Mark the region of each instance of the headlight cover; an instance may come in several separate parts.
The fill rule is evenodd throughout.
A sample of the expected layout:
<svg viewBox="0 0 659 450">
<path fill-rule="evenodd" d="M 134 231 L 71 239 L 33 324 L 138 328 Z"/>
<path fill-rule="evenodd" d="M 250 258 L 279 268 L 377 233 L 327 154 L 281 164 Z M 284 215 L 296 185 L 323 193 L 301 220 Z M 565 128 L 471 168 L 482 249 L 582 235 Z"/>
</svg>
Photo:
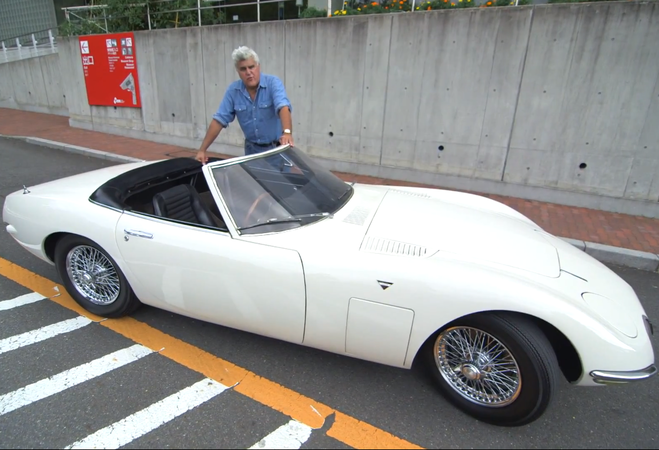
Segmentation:
<svg viewBox="0 0 659 450">
<path fill-rule="evenodd" d="M 613 300 L 598 294 L 588 292 L 582 293 L 582 298 L 595 313 L 619 331 L 629 337 L 634 338 L 638 337 L 638 331 L 632 319 L 620 304 Z"/>
</svg>

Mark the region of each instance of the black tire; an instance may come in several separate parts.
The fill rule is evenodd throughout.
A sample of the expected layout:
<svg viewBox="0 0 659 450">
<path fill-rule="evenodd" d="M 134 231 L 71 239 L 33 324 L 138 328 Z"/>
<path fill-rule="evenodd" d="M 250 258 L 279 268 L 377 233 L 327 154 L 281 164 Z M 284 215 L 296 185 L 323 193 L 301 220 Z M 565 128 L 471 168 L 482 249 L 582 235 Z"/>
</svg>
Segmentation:
<svg viewBox="0 0 659 450">
<path fill-rule="evenodd" d="M 501 426 L 521 426 L 537 420 L 548 407 L 558 384 L 558 363 L 552 347 L 545 335 L 530 319 L 516 314 L 490 313 L 472 316 L 457 321 L 435 334 L 424 349 L 427 362 L 441 391 L 450 402 L 468 414 L 482 421 Z M 452 346 L 459 341 L 463 344 L 471 339 L 475 342 L 485 342 L 491 346 L 489 351 L 474 351 L 470 356 L 462 357 L 464 346 Z M 505 387 L 504 391 L 493 389 L 494 385 Z M 495 366 L 491 364 L 495 360 L 503 365 Z M 460 360 L 465 364 L 459 365 Z"/>
<path fill-rule="evenodd" d="M 129 314 L 141 305 L 122 272 L 110 255 L 94 242 L 88 239 L 74 235 L 68 235 L 59 240 L 55 249 L 55 263 L 57 271 L 69 295 L 79 304 L 88 311 L 97 315 L 110 318 L 119 317 Z M 95 264 L 85 264 L 90 263 L 90 259 L 94 260 Z"/>
</svg>

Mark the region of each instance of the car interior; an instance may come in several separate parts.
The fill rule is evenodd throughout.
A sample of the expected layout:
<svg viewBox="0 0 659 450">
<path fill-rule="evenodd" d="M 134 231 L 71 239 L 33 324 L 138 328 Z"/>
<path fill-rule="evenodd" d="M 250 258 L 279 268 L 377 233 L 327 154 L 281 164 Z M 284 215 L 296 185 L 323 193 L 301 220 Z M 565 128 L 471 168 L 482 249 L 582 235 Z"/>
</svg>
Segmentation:
<svg viewBox="0 0 659 450">
<path fill-rule="evenodd" d="M 228 231 L 226 224 L 217 206 L 202 172 L 200 163 L 189 158 L 174 158 L 128 172 L 109 181 L 94 192 L 90 198 L 93 201 L 118 209 L 150 215 L 185 224 Z"/>
<path fill-rule="evenodd" d="M 126 198 L 126 204 L 130 210 L 160 217 L 179 222 L 224 230 L 226 231 L 227 227 L 217 206 L 203 175 L 200 170 L 196 173 L 189 173 L 182 177 L 164 180 L 160 183 L 155 183 L 147 188 Z"/>
<path fill-rule="evenodd" d="M 102 185 L 91 195 L 90 200 L 119 210 L 149 215 L 184 224 L 224 231 L 229 230 L 204 177 L 201 163 L 191 158 L 173 158 L 137 168 L 118 176 Z M 231 171 L 231 182 L 224 173 L 215 173 L 217 183 L 225 194 L 237 226 L 252 228 L 262 217 L 288 217 L 293 210 L 300 214 L 311 214 L 332 209 L 337 193 L 332 192 L 314 177 L 310 179 L 297 167 L 291 165 L 289 170 L 273 170 L 279 160 L 273 160 L 273 164 L 265 165 L 255 164 L 249 168 L 250 174 L 242 170 Z M 291 225 L 289 223 L 258 228 L 261 232 Z M 222 158 L 212 158 L 209 162 L 218 161 Z M 261 193 L 255 197 L 254 192 Z"/>
</svg>

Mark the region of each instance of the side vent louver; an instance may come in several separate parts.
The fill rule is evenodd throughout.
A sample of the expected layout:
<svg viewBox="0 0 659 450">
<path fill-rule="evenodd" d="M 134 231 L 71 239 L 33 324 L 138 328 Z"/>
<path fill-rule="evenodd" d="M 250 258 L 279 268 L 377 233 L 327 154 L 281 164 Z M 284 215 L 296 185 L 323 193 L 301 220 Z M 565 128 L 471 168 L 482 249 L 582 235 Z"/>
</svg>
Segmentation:
<svg viewBox="0 0 659 450">
<path fill-rule="evenodd" d="M 373 237 L 368 237 L 362 242 L 361 251 L 376 253 L 391 254 L 416 257 L 424 257 L 428 252 L 428 248 L 416 245 L 392 240 Z"/>
</svg>

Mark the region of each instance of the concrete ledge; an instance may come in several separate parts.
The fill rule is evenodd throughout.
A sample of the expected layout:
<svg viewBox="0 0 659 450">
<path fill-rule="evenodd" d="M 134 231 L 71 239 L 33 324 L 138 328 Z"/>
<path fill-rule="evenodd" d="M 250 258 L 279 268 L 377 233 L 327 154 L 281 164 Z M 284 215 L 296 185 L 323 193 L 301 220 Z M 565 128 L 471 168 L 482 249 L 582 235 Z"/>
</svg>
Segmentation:
<svg viewBox="0 0 659 450">
<path fill-rule="evenodd" d="M 659 255 L 651 253 L 601 244 L 588 242 L 571 238 L 561 237 L 561 239 L 580 249 L 601 262 L 614 264 L 655 272 L 659 271 Z"/>
<path fill-rule="evenodd" d="M 67 117 L 69 116 L 69 109 L 65 106 L 53 106 L 35 105 L 19 103 L 16 103 L 14 99 L 8 99 L 6 100 L 0 100 L 0 107 L 5 108 L 40 113 L 49 114 Z"/>
<path fill-rule="evenodd" d="M 583 251 L 587 250 L 586 249 L 586 242 L 582 240 L 573 239 L 571 238 L 561 237 L 561 239 L 565 241 Z"/>
<path fill-rule="evenodd" d="M 142 162 L 145 160 L 111 153 L 95 150 L 89 148 L 66 144 L 39 138 L 25 138 L 25 141 L 30 144 L 38 145 L 79 154 L 113 161 L 124 162 Z"/>
<path fill-rule="evenodd" d="M 659 268 L 659 256 L 651 253 L 599 244 L 587 242 L 585 250 L 586 253 L 603 262 L 607 262 L 649 271 L 656 272 Z"/>
<path fill-rule="evenodd" d="M 44 139 L 20 136 L 0 135 L 0 138 L 15 139 L 22 140 L 29 144 L 38 145 L 54 149 L 66 151 L 92 157 L 120 162 L 142 162 L 145 160 L 126 156 L 118 155 L 113 153 L 100 151 L 84 147 L 72 145 Z"/>
</svg>

